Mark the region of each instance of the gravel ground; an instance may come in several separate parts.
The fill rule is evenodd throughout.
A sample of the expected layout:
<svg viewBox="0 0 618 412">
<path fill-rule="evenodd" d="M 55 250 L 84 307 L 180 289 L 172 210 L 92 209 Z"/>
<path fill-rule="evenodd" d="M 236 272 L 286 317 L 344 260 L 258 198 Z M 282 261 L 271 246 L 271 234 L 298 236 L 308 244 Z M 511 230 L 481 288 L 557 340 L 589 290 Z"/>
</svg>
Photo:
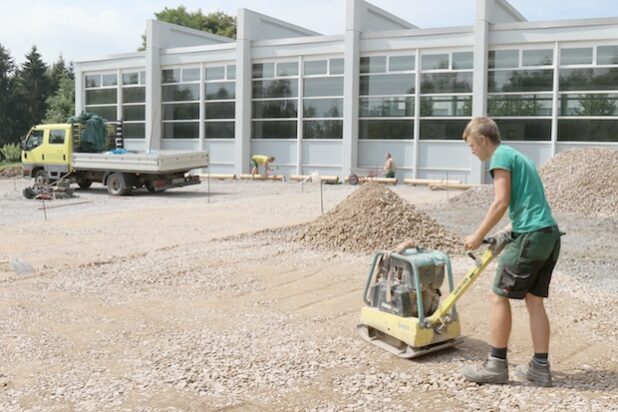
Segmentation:
<svg viewBox="0 0 618 412">
<path fill-rule="evenodd" d="M 50 201 L 46 222 L 40 202 L 23 199 L 19 192 L 25 181 L 0 180 L 1 260 L 18 255 L 34 263 L 37 274 L 23 278 L 0 268 L 0 410 L 5 411 L 184 411 L 193 410 L 292 411 L 421 410 L 568 410 L 595 411 L 618 410 L 618 335 L 611 321 L 618 318 L 616 299 L 618 259 L 613 249 L 618 239 L 618 219 L 557 215 L 562 228 L 568 232 L 547 305 L 553 327 L 551 355 L 555 388 L 537 388 L 513 381 L 508 386 L 478 385 L 464 382 L 459 372 L 465 363 L 483 358 L 487 351 L 486 298 L 492 275 L 483 275 L 458 304 L 466 337 L 462 346 L 412 361 L 400 360 L 356 338 L 355 331 L 369 258 L 366 254 L 308 249 L 301 244 L 286 241 L 285 228 L 314 220 L 320 216 L 319 186 L 266 182 L 212 182 L 209 196 L 206 184 L 155 195 L 143 193 L 121 198 L 108 196 L 102 187 L 78 193 L 79 199 Z M 447 193 L 400 186 L 394 190 L 456 233 L 465 234 L 482 218 L 482 210 L 445 205 Z M 531 352 L 524 306 L 516 301 L 509 357 L 512 367 L 527 360 Z M 356 188 L 345 185 L 323 186 L 326 211 L 332 209 Z M 462 256 L 452 256 L 456 278 L 463 276 L 471 261 Z"/>
</svg>

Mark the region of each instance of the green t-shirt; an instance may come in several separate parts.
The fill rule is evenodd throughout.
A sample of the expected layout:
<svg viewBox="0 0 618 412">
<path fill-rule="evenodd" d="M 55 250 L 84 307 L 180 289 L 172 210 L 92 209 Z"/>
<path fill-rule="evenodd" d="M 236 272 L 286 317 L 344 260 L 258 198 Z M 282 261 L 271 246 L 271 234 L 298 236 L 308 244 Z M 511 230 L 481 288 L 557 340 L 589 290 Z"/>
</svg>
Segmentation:
<svg viewBox="0 0 618 412">
<path fill-rule="evenodd" d="M 511 172 L 511 185 L 509 209 L 509 217 L 512 223 L 513 231 L 519 233 L 525 233 L 552 226 L 556 224 L 545 196 L 542 181 L 533 162 L 520 152 L 501 143 L 492 155 L 489 168 L 492 175 L 494 169 L 503 169 Z"/>
</svg>

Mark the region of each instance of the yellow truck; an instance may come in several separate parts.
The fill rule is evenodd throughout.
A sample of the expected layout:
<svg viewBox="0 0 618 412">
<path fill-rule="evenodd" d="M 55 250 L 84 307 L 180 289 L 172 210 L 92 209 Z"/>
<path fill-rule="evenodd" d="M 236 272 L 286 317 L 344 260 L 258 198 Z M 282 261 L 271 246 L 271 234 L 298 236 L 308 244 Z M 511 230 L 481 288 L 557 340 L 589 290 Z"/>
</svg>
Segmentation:
<svg viewBox="0 0 618 412">
<path fill-rule="evenodd" d="M 109 193 L 113 195 L 127 195 L 134 189 L 145 188 L 150 192 L 160 192 L 169 188 L 191 185 L 200 183 L 199 177 L 187 174 L 190 170 L 208 167 L 208 153 L 197 151 L 151 151 L 147 152 L 129 151 L 116 147 L 118 141 L 122 142 L 122 127 L 106 124 L 104 145 L 92 145 L 92 140 L 88 138 L 88 127 L 80 123 L 68 123 L 64 124 L 43 124 L 32 127 L 22 143 L 22 161 L 24 177 L 35 179 L 35 186 L 67 178 L 72 183 L 76 183 L 83 189 L 89 188 L 93 182 L 99 182 L 106 186 Z"/>
</svg>

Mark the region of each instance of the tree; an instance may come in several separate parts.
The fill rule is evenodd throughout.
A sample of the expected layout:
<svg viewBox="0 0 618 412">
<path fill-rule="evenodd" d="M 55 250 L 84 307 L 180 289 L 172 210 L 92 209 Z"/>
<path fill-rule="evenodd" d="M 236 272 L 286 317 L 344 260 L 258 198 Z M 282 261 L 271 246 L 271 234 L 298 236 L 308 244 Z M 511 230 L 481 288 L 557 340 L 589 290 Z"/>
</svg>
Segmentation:
<svg viewBox="0 0 618 412">
<path fill-rule="evenodd" d="M 66 77 L 74 80 L 74 74 L 72 71 L 72 66 L 67 66 L 63 57 L 61 53 L 58 59 L 51 67 L 49 71 L 50 83 L 50 94 L 54 94 L 59 90 L 61 80 Z"/>
<path fill-rule="evenodd" d="M 236 17 L 228 15 L 222 12 L 214 12 L 204 15 L 200 8 L 195 12 L 190 12 L 182 5 L 176 8 L 169 8 L 165 7 L 164 10 L 158 13 L 154 13 L 157 20 L 169 23 L 191 28 L 208 32 L 222 36 L 232 38 L 236 38 Z M 137 50 L 142 51 L 146 49 L 146 34 L 142 35 L 142 46 Z"/>
<path fill-rule="evenodd" d="M 49 97 L 46 102 L 48 106 L 44 123 L 62 123 L 66 122 L 68 118 L 74 114 L 75 88 L 75 84 L 68 72 L 63 74 L 59 81 L 59 85 L 58 89 L 54 95 Z"/>
<path fill-rule="evenodd" d="M 31 50 L 26 56 L 26 60 L 21 66 L 17 72 L 17 102 L 16 107 L 22 115 L 19 123 L 17 127 L 20 134 L 25 134 L 30 127 L 41 122 L 45 115 L 47 106 L 46 101 L 50 94 L 50 82 L 47 73 L 47 66 L 42 60 L 40 55 L 34 45 Z"/>
<path fill-rule="evenodd" d="M 18 136 L 15 135 L 15 113 L 14 109 L 15 81 L 15 64 L 7 49 L 0 44 L 0 146 L 12 142 L 17 141 Z"/>
</svg>

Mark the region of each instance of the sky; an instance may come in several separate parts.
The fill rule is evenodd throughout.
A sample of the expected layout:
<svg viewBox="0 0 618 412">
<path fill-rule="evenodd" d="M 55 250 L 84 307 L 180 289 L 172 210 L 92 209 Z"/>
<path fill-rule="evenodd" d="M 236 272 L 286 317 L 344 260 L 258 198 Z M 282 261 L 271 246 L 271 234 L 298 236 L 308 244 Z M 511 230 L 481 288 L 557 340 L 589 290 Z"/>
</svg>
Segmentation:
<svg viewBox="0 0 618 412">
<path fill-rule="evenodd" d="M 166 0 L 55 0 L 0 0 L 0 44 L 9 51 L 16 63 L 22 63 L 32 45 L 36 45 L 45 62 L 50 63 L 56 60 L 61 53 L 67 62 L 95 56 L 135 51 L 141 43 L 141 34 L 145 32 L 146 20 L 154 18 L 154 12 L 183 5 L 191 12 L 200 8 L 204 14 L 218 10 L 235 16 L 239 8 L 247 8 L 306 28 L 324 34 L 342 34 L 344 30 L 346 0 Z M 369 2 L 421 28 L 473 25 L 476 0 L 438 0 L 441 9 L 436 12 L 436 2 L 425 0 L 370 0 Z M 566 1 L 562 0 L 510 0 L 511 4 L 529 21 L 540 21 L 585 18 L 618 17 L 618 11 L 615 0 Z"/>
</svg>

